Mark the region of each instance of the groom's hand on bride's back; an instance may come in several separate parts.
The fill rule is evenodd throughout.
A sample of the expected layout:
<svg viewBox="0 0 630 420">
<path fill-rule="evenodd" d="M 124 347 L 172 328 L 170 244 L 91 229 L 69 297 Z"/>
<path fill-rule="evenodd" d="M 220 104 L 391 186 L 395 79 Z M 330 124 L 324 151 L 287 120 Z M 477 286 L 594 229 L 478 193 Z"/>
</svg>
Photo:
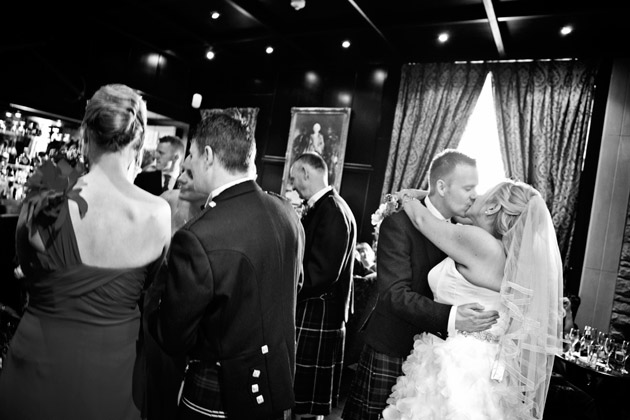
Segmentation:
<svg viewBox="0 0 630 420">
<path fill-rule="evenodd" d="M 468 304 L 460 305 L 457 308 L 457 313 L 455 323 L 455 329 L 468 332 L 485 331 L 497 322 L 499 315 L 496 310 L 485 311 L 483 306 L 477 303 L 472 303 Z"/>
</svg>

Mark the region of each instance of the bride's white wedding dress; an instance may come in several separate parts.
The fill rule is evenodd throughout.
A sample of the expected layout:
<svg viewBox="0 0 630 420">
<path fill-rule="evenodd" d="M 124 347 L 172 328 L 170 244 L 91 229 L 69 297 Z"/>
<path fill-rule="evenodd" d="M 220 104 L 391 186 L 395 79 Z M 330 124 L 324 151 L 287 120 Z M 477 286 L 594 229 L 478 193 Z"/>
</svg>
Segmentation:
<svg viewBox="0 0 630 420">
<path fill-rule="evenodd" d="M 424 333 L 415 337 L 414 348 L 402 366 L 403 376 L 399 377 L 388 400 L 388 406 L 383 413 L 383 419 L 418 420 L 432 419 L 439 420 L 494 420 L 515 418 L 516 407 L 519 403 L 514 388 L 508 390 L 506 378 L 499 382 L 490 378 L 499 346 L 498 339 L 506 332 L 507 318 L 499 293 L 470 284 L 457 270 L 455 262 L 450 258 L 446 258 L 429 272 L 428 280 L 436 302 L 458 305 L 476 302 L 484 306 L 486 310 L 497 310 L 501 315 L 496 325 L 484 332 L 465 335 L 461 333 L 443 340 L 431 334 Z"/>
</svg>

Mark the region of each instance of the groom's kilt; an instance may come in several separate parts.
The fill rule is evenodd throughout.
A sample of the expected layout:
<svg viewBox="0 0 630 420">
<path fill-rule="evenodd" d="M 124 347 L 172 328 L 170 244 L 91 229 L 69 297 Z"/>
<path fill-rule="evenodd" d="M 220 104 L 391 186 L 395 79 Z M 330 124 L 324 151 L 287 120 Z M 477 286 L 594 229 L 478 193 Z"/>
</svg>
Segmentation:
<svg viewBox="0 0 630 420">
<path fill-rule="evenodd" d="M 344 352 L 345 332 L 345 323 L 339 319 L 339 310 L 333 307 L 333 303 L 320 298 L 313 298 L 298 303 L 296 310 L 296 334 L 297 340 L 295 386 L 294 385 L 296 404 L 293 412 L 299 414 L 328 415 L 338 402 Z"/>
<path fill-rule="evenodd" d="M 342 416 L 343 420 L 380 420 L 382 412 L 387 407 L 387 401 L 398 378 L 402 373 L 402 365 L 405 358 L 385 355 L 376 351 L 368 345 L 364 344 L 358 365 L 344 408 Z"/>
</svg>

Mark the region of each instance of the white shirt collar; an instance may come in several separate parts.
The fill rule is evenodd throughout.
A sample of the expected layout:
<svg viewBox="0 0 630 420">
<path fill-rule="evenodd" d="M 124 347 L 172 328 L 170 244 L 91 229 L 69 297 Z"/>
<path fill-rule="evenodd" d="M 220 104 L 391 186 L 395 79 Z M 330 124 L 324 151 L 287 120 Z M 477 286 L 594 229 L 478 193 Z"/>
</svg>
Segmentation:
<svg viewBox="0 0 630 420">
<path fill-rule="evenodd" d="M 233 181 L 227 183 L 213 190 L 208 197 L 205 204 L 206 208 L 219 194 L 231 187 L 247 181 L 255 179 L 251 176 L 245 176 L 245 177 L 237 179 Z"/>
<path fill-rule="evenodd" d="M 441 220 L 450 221 L 450 218 L 446 219 L 437 209 L 432 203 L 428 195 L 425 199 L 425 204 L 428 210 L 436 217 Z"/>
<path fill-rule="evenodd" d="M 307 202 L 307 206 L 311 207 L 325 194 L 329 191 L 332 190 L 333 187 L 329 185 L 329 186 L 326 187 L 320 190 L 311 196 L 311 197 Z"/>
</svg>

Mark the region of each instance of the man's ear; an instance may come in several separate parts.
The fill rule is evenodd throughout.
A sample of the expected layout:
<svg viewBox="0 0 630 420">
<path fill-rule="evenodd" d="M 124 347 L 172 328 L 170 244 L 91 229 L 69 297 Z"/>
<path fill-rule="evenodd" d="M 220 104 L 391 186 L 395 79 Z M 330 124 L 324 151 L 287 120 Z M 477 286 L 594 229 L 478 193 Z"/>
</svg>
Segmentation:
<svg viewBox="0 0 630 420">
<path fill-rule="evenodd" d="M 310 174 L 305 165 L 303 165 L 300 168 L 300 170 L 302 173 L 305 181 L 306 180 L 308 179 Z"/>
<path fill-rule="evenodd" d="M 211 167 L 214 163 L 215 158 L 213 150 L 210 146 L 205 146 L 203 152 L 204 164 L 205 162 L 206 167 Z"/>
<path fill-rule="evenodd" d="M 446 183 L 444 180 L 440 179 L 438 179 L 436 183 L 436 190 L 440 196 L 444 196 L 446 192 Z"/>
</svg>

